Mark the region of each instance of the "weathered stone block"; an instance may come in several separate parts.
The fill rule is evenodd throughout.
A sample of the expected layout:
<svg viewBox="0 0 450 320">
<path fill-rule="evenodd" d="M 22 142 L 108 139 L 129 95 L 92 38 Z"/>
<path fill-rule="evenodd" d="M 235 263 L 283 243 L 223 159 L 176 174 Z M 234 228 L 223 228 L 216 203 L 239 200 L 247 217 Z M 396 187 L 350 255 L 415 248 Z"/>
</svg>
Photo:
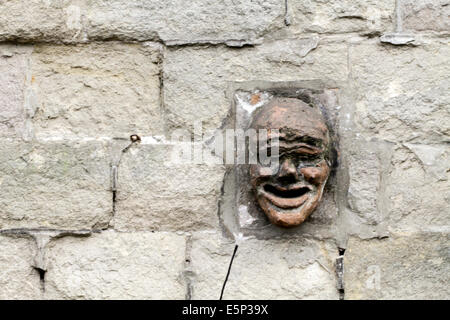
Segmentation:
<svg viewBox="0 0 450 320">
<path fill-rule="evenodd" d="M 450 291 L 448 286 L 450 271 L 450 261 L 449 234 L 422 233 L 418 234 L 397 234 L 391 238 L 381 239 L 361 240 L 353 237 L 349 241 L 344 260 L 345 294 L 345 299 L 449 299 Z"/>
<path fill-rule="evenodd" d="M 4 44 L 0 46 L 0 104 L 2 107 L 0 109 L 0 137 L 14 140 L 24 138 L 26 139 L 30 137 L 27 133 L 25 102 L 25 86 L 29 70 L 28 61 L 31 51 L 31 46 L 24 46 L 8 45 Z"/>
<path fill-rule="evenodd" d="M 194 42 L 227 42 L 231 44 L 252 43 L 257 38 L 272 28 L 282 26 L 285 8 L 283 3 L 277 0 L 261 0 L 249 2 L 241 0 L 235 1 L 225 1 L 219 2 L 204 0 L 190 1 L 188 8 L 183 0 L 157 1 L 150 1 L 136 0 L 130 1 L 116 0 L 105 3 L 99 2 L 93 3 L 87 16 L 88 23 L 87 32 L 90 38 L 107 38 L 111 37 L 128 38 L 141 40 L 146 39 L 160 39 L 169 44 L 176 44 Z M 122 12 L 127 12 L 126 16 Z"/>
<path fill-rule="evenodd" d="M 53 143 L 44 145 L 30 144 L 3 143 L 0 147 L 0 184 L 1 188 L 0 205 L 0 228 L 36 228 L 40 227 L 70 229 L 82 228 L 103 227 L 107 226 L 112 214 L 112 195 L 110 191 L 110 172 L 107 143 L 93 142 L 92 143 L 68 144 Z"/>
<path fill-rule="evenodd" d="M 38 272 L 32 268 L 33 255 L 35 254 L 35 245 L 31 238 L 22 238 L 4 235 L 0 234 L 0 300 L 41 299 L 41 286 Z"/>
<path fill-rule="evenodd" d="M 66 237 L 52 241 L 48 247 L 48 270 L 46 276 L 45 299 L 183 299 L 185 295 L 185 285 L 182 275 L 185 256 L 185 237 L 169 233 L 119 233 L 112 231 L 106 231 L 84 238 Z"/>
<path fill-rule="evenodd" d="M 322 242 L 305 238 L 301 239 L 297 238 L 271 240 L 267 241 L 248 238 L 241 240 L 235 257 L 224 293 L 224 299 L 338 299 L 338 293 L 334 265 L 338 251 L 332 242 Z M 222 287 L 234 249 L 234 243 L 218 234 L 196 234 L 192 237 L 191 267 L 193 274 L 192 281 L 193 299 L 217 299 L 220 295 Z"/>
<path fill-rule="evenodd" d="M 354 91 L 356 101 L 355 120 L 361 131 L 367 135 L 394 142 L 427 143 L 435 143 L 447 141 L 450 133 L 450 115 L 448 107 L 450 100 L 448 75 L 450 71 L 450 47 L 438 41 L 431 43 L 425 43 L 419 47 L 395 47 L 388 45 L 360 44 L 353 45 L 350 50 Z"/>
<path fill-rule="evenodd" d="M 192 274 L 191 279 L 191 298 L 196 299 L 215 300 L 220 298 L 222 288 L 228 269 L 229 264 L 234 250 L 235 244 L 233 240 L 223 237 L 217 231 L 201 232 L 194 233 L 191 238 L 192 244 L 189 257 L 189 270 Z"/>
<path fill-rule="evenodd" d="M 44 41 L 64 40 L 68 42 L 81 41 L 85 36 L 82 31 L 82 14 L 79 6 L 71 4 L 75 1 L 67 0 L 54 0 L 50 1 L 36 0 L 30 0 L 26 2 L 18 0 L 9 0 L 0 2 L 0 40 Z"/>
<path fill-rule="evenodd" d="M 403 27 L 405 30 L 422 31 L 432 31 L 443 32 L 449 35 L 450 31 L 450 2 L 447 0 L 402 0 L 401 3 L 402 18 L 403 22 Z"/>
<path fill-rule="evenodd" d="M 375 225 L 380 223 L 383 219 L 385 213 L 384 202 L 383 184 L 389 170 L 392 146 L 386 143 L 379 141 L 370 141 L 360 138 L 352 141 L 352 145 L 342 151 L 346 153 L 345 157 L 348 163 L 348 174 L 349 180 L 348 184 L 347 203 L 350 210 L 357 214 L 361 222 L 370 225 Z"/>
<path fill-rule="evenodd" d="M 377 223 L 380 219 L 377 207 L 377 196 L 379 184 L 379 179 L 380 165 L 376 154 L 373 151 L 369 150 L 364 153 L 353 154 L 353 157 L 349 167 L 349 176 L 348 201 L 350 209 L 363 216 L 370 223 Z"/>
<path fill-rule="evenodd" d="M 191 128 L 196 120 L 201 120 L 206 130 L 214 130 L 221 126 L 223 120 L 229 111 L 232 97 L 226 94 L 231 82 L 256 80 L 261 81 L 291 81 L 317 79 L 331 79 L 335 81 L 345 81 L 347 77 L 347 50 L 345 45 L 341 43 L 327 43 L 319 44 L 319 39 L 314 37 L 305 39 L 294 39 L 268 42 L 256 47 L 248 47 L 237 50 L 230 50 L 223 47 L 181 48 L 168 50 L 164 62 L 164 99 L 169 129 L 180 128 Z"/>
<path fill-rule="evenodd" d="M 396 148 L 392 160 L 392 165 L 386 180 L 386 200 L 388 208 L 388 220 L 390 228 L 397 230 L 416 230 L 435 231 L 450 230 L 450 219 L 449 215 L 450 199 L 450 148 L 446 145 L 432 145 L 407 144 Z"/>
<path fill-rule="evenodd" d="M 392 28 L 395 8 L 395 0 L 373 1 L 361 0 L 353 1 L 347 0 L 343 1 L 337 0 L 328 1 L 314 0 L 309 1 L 297 0 L 288 0 L 288 6 L 290 15 L 291 29 L 297 33 L 313 32 L 324 33 L 335 33 L 358 32 L 364 34 L 370 34 L 383 32 Z"/>
<path fill-rule="evenodd" d="M 282 27 L 285 10 L 284 2 L 275 0 L 242 1 L 224 1 L 220 2 L 204 0 L 191 1 L 187 7 L 183 0 L 157 1 L 133 0 L 111 0 L 106 2 L 82 0 L 74 2 L 69 0 L 47 1 L 35 0 L 26 2 L 14 0 L 0 3 L 0 39 L 46 41 L 83 42 L 91 39 L 152 40 L 161 40 L 170 44 L 197 42 L 225 42 L 235 46 L 253 42 L 270 30 Z"/>
<path fill-rule="evenodd" d="M 173 146 L 165 144 L 142 144 L 131 147 L 122 157 L 118 171 L 118 182 L 114 222 L 114 226 L 119 230 L 193 230 L 215 228 L 218 224 L 217 209 L 224 171 L 221 165 L 192 164 L 176 163 L 172 161 Z"/>
<path fill-rule="evenodd" d="M 340 151 L 342 155 L 341 166 L 338 170 L 337 201 L 340 205 L 336 228 L 340 246 L 344 247 L 349 235 L 356 235 L 361 238 L 383 237 L 387 234 L 386 218 L 388 209 L 388 202 L 386 193 L 385 182 L 390 171 L 393 144 L 375 139 L 368 139 L 358 134 L 351 136 L 346 136 L 340 142 Z"/>
<path fill-rule="evenodd" d="M 109 42 L 105 44 L 95 44 L 72 46 L 52 46 L 42 45 L 35 48 L 32 58 L 32 87 L 36 101 L 34 106 L 35 112 L 33 120 L 35 134 L 38 139 L 51 139 L 55 137 L 71 138 L 98 137 L 128 137 L 135 133 L 142 135 L 161 134 L 163 126 L 160 112 L 159 73 L 159 49 L 149 46 Z"/>
<path fill-rule="evenodd" d="M 253 239 L 245 240 L 239 246 L 225 290 L 224 299 L 338 299 L 337 281 L 335 274 L 334 263 L 338 253 L 337 247 L 331 242 L 322 242 L 305 238 L 299 239 L 290 238 L 266 241 Z"/>
</svg>

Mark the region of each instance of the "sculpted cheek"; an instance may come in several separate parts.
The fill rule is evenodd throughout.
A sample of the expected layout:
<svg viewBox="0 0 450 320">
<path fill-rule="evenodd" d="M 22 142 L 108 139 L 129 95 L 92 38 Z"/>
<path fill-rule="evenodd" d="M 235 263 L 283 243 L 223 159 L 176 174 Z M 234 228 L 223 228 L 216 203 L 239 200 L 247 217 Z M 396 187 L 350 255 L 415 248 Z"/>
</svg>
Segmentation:
<svg viewBox="0 0 450 320">
<path fill-rule="evenodd" d="M 309 182 L 316 185 L 322 183 L 326 178 L 328 174 L 328 167 L 325 165 L 321 165 L 318 167 L 309 167 L 300 169 L 300 171 L 308 182 Z"/>
<path fill-rule="evenodd" d="M 318 181 L 321 174 L 322 169 L 313 167 L 309 167 L 307 168 L 302 168 L 300 171 L 301 173 L 305 178 L 308 182 L 316 184 Z"/>
</svg>

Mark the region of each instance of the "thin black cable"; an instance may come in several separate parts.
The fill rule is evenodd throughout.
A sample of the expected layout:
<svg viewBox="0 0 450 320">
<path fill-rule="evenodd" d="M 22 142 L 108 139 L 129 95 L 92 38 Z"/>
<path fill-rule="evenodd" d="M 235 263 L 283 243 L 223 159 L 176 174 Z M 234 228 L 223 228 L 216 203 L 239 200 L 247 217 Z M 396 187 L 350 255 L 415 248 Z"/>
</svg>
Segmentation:
<svg viewBox="0 0 450 320">
<path fill-rule="evenodd" d="M 218 300 L 222 300 L 223 295 L 226 284 L 228 280 L 228 279 L 231 269 L 234 258 L 238 248 L 238 246 L 236 243 L 234 250 L 228 269 L 225 280 L 223 284 L 223 286 L 221 292 L 220 299 Z"/>
</svg>

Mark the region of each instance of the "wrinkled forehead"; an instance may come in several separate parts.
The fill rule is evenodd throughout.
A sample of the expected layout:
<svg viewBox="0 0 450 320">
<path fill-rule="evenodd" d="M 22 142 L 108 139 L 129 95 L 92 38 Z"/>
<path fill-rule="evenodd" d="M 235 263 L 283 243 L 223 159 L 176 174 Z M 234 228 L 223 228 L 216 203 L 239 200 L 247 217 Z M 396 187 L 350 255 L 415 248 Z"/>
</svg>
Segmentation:
<svg viewBox="0 0 450 320">
<path fill-rule="evenodd" d="M 329 142 L 328 128 L 318 107 L 311 107 L 299 99 L 289 98 L 278 98 L 272 100 L 267 104 L 258 110 L 254 117 L 250 127 L 254 129 L 263 129 L 278 130 L 281 139 L 288 140 L 295 140 L 303 137 L 307 137 L 322 141 L 324 144 Z"/>
</svg>

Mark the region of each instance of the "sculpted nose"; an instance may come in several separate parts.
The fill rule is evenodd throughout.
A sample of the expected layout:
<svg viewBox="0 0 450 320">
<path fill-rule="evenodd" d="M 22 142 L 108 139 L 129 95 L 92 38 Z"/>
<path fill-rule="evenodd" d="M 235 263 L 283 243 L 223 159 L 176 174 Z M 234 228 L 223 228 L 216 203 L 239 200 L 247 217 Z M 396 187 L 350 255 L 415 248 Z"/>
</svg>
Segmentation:
<svg viewBox="0 0 450 320">
<path fill-rule="evenodd" d="M 279 175 L 280 178 L 291 178 L 298 179 L 298 174 L 295 166 L 293 162 L 289 159 L 285 159 L 282 163 L 280 168 Z"/>
</svg>

